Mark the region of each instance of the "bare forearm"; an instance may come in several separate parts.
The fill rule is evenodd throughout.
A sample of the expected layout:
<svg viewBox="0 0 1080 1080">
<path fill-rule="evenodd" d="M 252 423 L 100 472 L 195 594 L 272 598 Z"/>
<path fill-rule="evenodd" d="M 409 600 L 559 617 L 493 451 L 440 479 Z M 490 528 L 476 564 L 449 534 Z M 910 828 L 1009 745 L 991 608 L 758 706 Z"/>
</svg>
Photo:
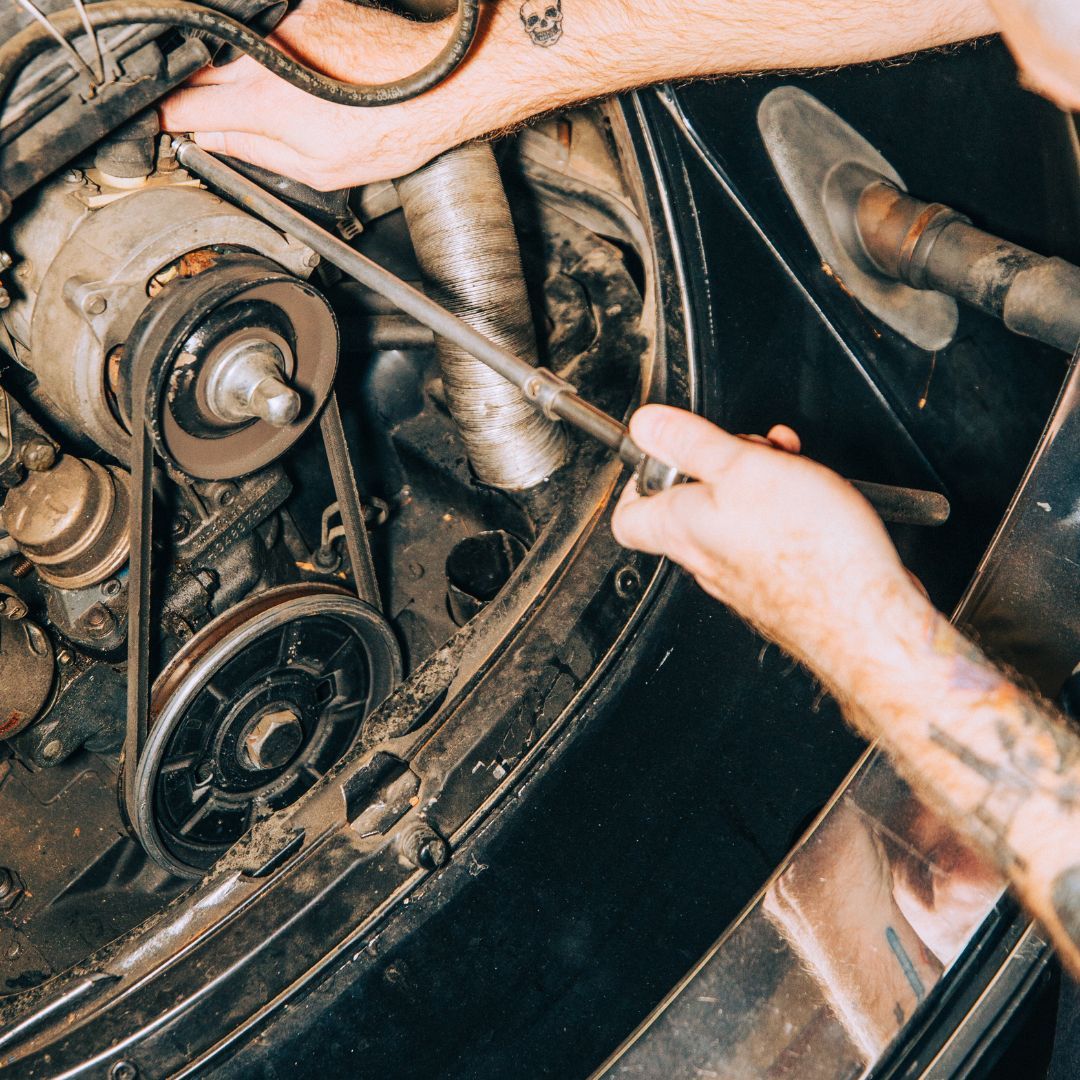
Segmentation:
<svg viewBox="0 0 1080 1080">
<path fill-rule="evenodd" d="M 455 77 L 431 96 L 430 107 L 461 127 L 461 138 L 474 137 L 569 103 L 659 81 L 739 72 L 838 65 L 887 57 L 993 32 L 996 24 L 983 0 L 729 0 L 691 0 L 674 6 L 667 0 L 564 0 L 557 34 L 545 37 L 557 20 L 544 15 L 551 5 L 537 4 L 519 11 L 519 3 L 502 0 L 492 6 L 489 22 L 474 54 Z M 546 21 L 546 29 L 526 25 L 530 14 Z"/>
<path fill-rule="evenodd" d="M 838 642 L 828 676 L 853 722 L 890 752 L 900 771 L 923 797 L 984 851 L 1010 880 L 1026 905 L 1049 930 L 1073 973 L 1080 973 L 1080 744 L 1053 709 L 1023 692 L 914 592 L 889 598 L 877 611 L 876 627 L 858 629 L 859 618 Z"/>
</svg>

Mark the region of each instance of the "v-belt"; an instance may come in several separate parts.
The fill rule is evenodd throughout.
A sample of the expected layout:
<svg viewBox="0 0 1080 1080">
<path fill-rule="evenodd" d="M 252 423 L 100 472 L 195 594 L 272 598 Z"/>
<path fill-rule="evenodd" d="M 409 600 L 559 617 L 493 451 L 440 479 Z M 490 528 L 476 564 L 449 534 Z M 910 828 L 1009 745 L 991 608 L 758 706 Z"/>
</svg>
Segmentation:
<svg viewBox="0 0 1080 1080">
<path fill-rule="evenodd" d="M 153 432 L 172 359 L 169 351 L 146 341 L 135 331 L 129 340 L 146 347 L 135 347 L 131 359 L 131 493 L 126 722 L 123 757 L 123 800 L 130 817 L 137 797 L 136 770 L 148 732 L 151 680 L 150 663 L 154 448 Z M 329 469 L 342 520 L 348 554 L 359 599 L 381 611 L 381 603 L 363 511 L 336 394 L 329 395 L 320 422 Z"/>
</svg>

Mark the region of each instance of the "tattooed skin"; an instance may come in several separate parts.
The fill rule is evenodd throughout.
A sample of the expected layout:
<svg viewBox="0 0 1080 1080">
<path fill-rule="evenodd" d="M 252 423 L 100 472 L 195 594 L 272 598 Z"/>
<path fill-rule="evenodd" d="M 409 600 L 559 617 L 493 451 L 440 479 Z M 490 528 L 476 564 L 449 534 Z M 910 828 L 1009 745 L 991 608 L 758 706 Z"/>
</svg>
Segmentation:
<svg viewBox="0 0 1080 1080">
<path fill-rule="evenodd" d="M 1022 690 L 991 663 L 975 645 L 942 619 L 935 616 L 928 633 L 931 655 L 946 662 L 943 716 L 927 720 L 925 731 L 930 743 L 963 769 L 951 785 L 937 769 L 936 801 L 990 852 L 999 868 L 1024 892 L 1027 887 L 1046 898 L 1041 906 L 1035 896 L 1027 895 L 1033 907 L 1042 907 L 1041 917 L 1055 916 L 1075 946 L 1080 947 L 1080 741 L 1051 705 Z"/>
<path fill-rule="evenodd" d="M 519 14 L 524 28 L 534 45 L 544 48 L 549 48 L 557 44 L 563 35 L 563 0 L 527 0 L 521 6 Z"/>
</svg>

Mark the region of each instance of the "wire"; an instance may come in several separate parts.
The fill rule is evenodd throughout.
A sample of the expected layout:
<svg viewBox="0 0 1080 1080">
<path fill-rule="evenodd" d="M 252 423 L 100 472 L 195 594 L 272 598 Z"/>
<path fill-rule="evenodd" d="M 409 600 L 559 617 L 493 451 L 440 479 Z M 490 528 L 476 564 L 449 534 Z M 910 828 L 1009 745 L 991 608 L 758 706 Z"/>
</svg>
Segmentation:
<svg viewBox="0 0 1080 1080">
<path fill-rule="evenodd" d="M 17 0 L 20 6 L 30 15 L 45 34 L 59 45 L 68 57 L 77 74 L 85 75 L 92 87 L 98 81 L 94 72 L 87 64 L 72 44 L 64 35 L 31 0 Z"/>
<path fill-rule="evenodd" d="M 96 32 L 88 17 L 84 0 L 72 0 L 74 7 L 79 14 L 81 24 L 92 48 L 96 63 L 99 83 L 104 83 L 106 78 L 105 62 Z"/>
<path fill-rule="evenodd" d="M 481 0 L 460 0 L 450 40 L 430 63 L 403 79 L 383 84 L 351 84 L 328 77 L 285 55 L 248 27 L 229 16 L 189 0 L 103 0 L 80 11 L 67 9 L 52 16 L 48 27 L 35 22 L 0 46 L 0 105 L 4 102 L 16 76 L 27 64 L 51 46 L 57 35 L 67 39 L 91 26 L 95 30 L 123 24 L 166 25 L 198 32 L 230 45 L 291 84 L 325 101 L 357 107 L 394 105 L 416 97 L 448 78 L 464 60 L 477 34 Z"/>
</svg>

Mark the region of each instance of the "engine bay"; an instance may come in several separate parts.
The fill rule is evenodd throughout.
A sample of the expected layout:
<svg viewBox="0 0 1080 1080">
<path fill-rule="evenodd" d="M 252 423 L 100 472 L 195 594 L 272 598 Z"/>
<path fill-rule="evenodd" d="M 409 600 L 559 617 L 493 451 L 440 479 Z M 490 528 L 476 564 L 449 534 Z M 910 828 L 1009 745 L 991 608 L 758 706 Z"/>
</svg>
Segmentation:
<svg viewBox="0 0 1080 1080">
<path fill-rule="evenodd" d="M 8 993 L 40 984 L 151 915 L 208 871 L 253 826 L 296 802 L 364 739 L 368 717 L 455 634 L 470 633 L 529 571 L 531 555 L 559 516 L 589 511 L 574 494 L 596 467 L 596 452 L 533 409 L 512 387 L 321 260 L 311 249 L 215 193 L 176 161 L 173 138 L 145 111 L 16 202 L 4 251 L 3 372 L 0 376 L 0 546 L 0 713 L 4 718 L 0 804 L 19 827 L 0 837 L 0 966 Z M 470 145 L 403 182 L 325 196 L 278 178 L 285 200 L 520 354 L 544 364 L 602 407 L 624 416 L 649 380 L 648 289 L 640 233 L 607 118 L 596 110 L 558 119 L 496 145 Z M 411 840 L 416 865 L 438 860 L 440 837 Z M 642 582 L 632 567 L 621 584 L 626 597 L 639 595 Z M 147 730 L 130 730 L 141 707 Z"/>
</svg>

